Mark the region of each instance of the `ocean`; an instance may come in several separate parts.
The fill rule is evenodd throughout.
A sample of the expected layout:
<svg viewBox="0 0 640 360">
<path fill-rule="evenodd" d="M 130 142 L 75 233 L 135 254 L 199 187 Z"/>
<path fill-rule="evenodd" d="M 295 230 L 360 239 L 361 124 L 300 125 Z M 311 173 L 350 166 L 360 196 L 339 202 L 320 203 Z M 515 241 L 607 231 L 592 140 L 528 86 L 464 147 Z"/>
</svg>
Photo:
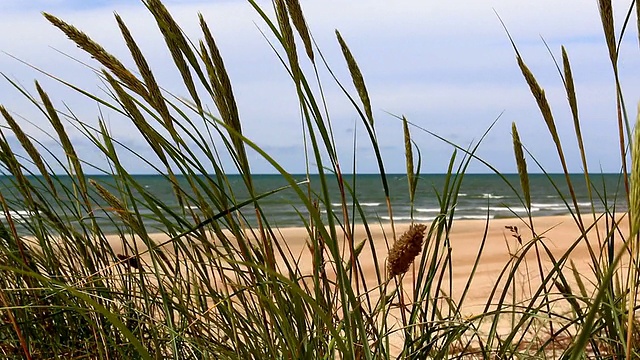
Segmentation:
<svg viewBox="0 0 640 360">
<path fill-rule="evenodd" d="M 520 199 L 522 194 L 518 174 L 504 175 L 504 179 L 494 174 L 465 174 L 456 203 L 451 205 L 455 219 L 477 219 L 517 217 L 526 215 L 526 209 Z M 564 175 L 560 174 L 530 174 L 531 210 L 533 216 L 565 215 L 569 213 L 568 205 L 573 207 Z M 387 209 L 380 175 L 345 175 L 344 179 L 354 190 L 368 222 L 388 222 L 390 218 Z M 306 220 L 306 209 L 292 189 L 286 189 L 259 200 L 271 226 L 284 227 L 303 226 L 302 215 Z M 426 174 L 420 176 L 415 197 L 413 216 L 414 221 L 429 222 L 441 213 L 441 201 L 446 175 Z M 594 206 L 598 213 L 607 209 L 621 212 L 627 209 L 623 182 L 619 174 L 592 174 Z M 165 205 L 172 211 L 185 214 L 191 210 L 199 213 L 199 207 L 192 204 L 180 204 L 175 196 L 169 181 L 162 175 L 137 175 L 132 177 L 143 186 L 144 192 Z M 387 176 L 394 219 L 397 222 L 408 222 L 412 219 L 406 174 L 392 174 Z M 18 195 L 12 177 L 0 177 L 0 190 L 11 207 L 10 215 L 21 232 L 27 232 L 34 211 L 24 208 L 24 200 Z M 62 201 L 54 201 L 50 192 L 42 191 L 43 199 L 60 207 L 52 209 L 65 221 L 76 223 L 83 220 L 73 215 L 73 207 L 77 202 L 72 191 L 60 191 L 57 198 Z M 94 213 L 106 234 L 117 232 L 118 219 L 105 203 L 95 196 L 96 209 Z M 575 173 L 571 178 L 581 212 L 586 213 L 592 211 L 584 176 Z M 262 193 L 287 185 L 286 181 L 279 175 L 254 175 L 253 180 L 257 193 Z M 229 174 L 228 181 L 238 202 L 246 200 L 248 195 L 241 176 Z M 139 210 L 149 231 L 162 231 L 153 210 L 142 206 Z M 332 177 L 329 190 L 333 206 L 340 206 L 339 189 Z M 107 187 L 115 183 L 110 176 L 88 176 Z M 251 223 L 255 217 L 251 204 L 241 211 Z M 311 174 L 310 179 L 313 191 L 319 194 L 319 177 Z M 177 177 L 184 190 L 189 188 L 187 178 Z M 71 178 L 60 177 L 61 181 L 70 190 Z M 295 175 L 296 180 L 305 181 L 306 175 Z M 42 182 L 42 178 L 32 177 L 32 183 Z M 134 196 L 142 200 L 142 193 L 134 192 Z M 2 212 L 0 220 L 6 222 L 6 213 Z M 354 216 L 355 222 L 361 222 L 360 216 Z M 352 200 L 349 195 L 347 202 L 352 205 Z"/>
</svg>

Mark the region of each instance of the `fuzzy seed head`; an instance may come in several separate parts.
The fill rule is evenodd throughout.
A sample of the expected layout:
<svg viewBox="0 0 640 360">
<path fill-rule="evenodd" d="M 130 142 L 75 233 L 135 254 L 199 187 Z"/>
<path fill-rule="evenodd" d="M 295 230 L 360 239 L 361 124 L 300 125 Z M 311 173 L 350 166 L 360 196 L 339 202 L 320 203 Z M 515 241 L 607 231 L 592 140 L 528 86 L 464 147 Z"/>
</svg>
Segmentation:
<svg viewBox="0 0 640 360">
<path fill-rule="evenodd" d="M 390 249 L 388 257 L 388 269 L 390 277 L 403 274 L 408 271 L 415 258 L 421 251 L 425 233 L 427 226 L 423 224 L 413 224 L 394 244 L 392 248 Z"/>
</svg>

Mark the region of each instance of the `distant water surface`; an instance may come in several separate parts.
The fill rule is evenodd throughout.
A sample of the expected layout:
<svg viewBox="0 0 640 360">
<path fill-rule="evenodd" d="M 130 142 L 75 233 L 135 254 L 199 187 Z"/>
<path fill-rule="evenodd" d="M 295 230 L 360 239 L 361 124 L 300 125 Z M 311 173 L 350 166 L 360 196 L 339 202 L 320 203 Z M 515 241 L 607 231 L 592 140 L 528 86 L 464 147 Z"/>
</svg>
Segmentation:
<svg viewBox="0 0 640 360">
<path fill-rule="evenodd" d="M 493 174 L 466 174 L 455 203 L 449 205 L 448 214 L 453 213 L 455 219 L 507 218 L 526 215 L 518 174 L 500 176 Z M 424 222 L 432 220 L 442 213 L 441 202 L 446 176 L 435 174 L 422 175 L 419 180 L 412 216 L 406 176 L 402 174 L 387 175 L 394 220 L 401 223 L 413 220 Z M 195 201 L 180 204 L 169 181 L 162 175 L 140 175 L 132 177 L 142 186 L 143 191 L 131 190 L 135 198 L 142 199 L 144 193 L 166 207 L 138 208 L 149 231 L 163 231 L 156 220 L 158 215 L 171 211 L 195 222 L 188 214 L 192 211 L 202 219 L 204 215 Z M 531 174 L 529 179 L 531 191 L 531 212 L 533 216 L 564 215 L 569 213 L 568 204 L 573 208 L 564 175 Z M 389 222 L 389 218 L 380 175 L 354 175 L 346 175 L 344 179 L 355 194 L 368 222 Z M 272 226 L 286 227 L 303 225 L 302 218 L 308 219 L 306 208 L 293 190 L 287 189 L 260 200 L 259 204 L 267 215 L 267 219 Z M 620 212 L 626 210 L 622 180 L 619 174 L 592 175 L 594 205 L 597 212 L 602 212 L 606 208 Z M 0 190 L 12 208 L 9 214 L 21 230 L 25 231 L 33 214 L 24 207 L 24 199 L 18 197 L 12 177 L 0 177 Z M 61 191 L 57 194 L 62 206 L 53 210 L 64 220 L 70 222 L 87 221 L 77 217 L 77 198 L 73 191 Z M 94 195 L 95 213 L 105 232 L 117 232 L 119 221 L 107 204 Z M 580 211 L 586 213 L 592 210 L 583 174 L 576 174 L 571 176 Z M 258 194 L 287 185 L 286 181 L 279 175 L 254 175 L 252 180 Z M 237 175 L 228 175 L 228 185 L 239 203 L 249 197 L 243 179 Z M 340 206 L 340 192 L 334 178 L 330 178 L 329 191 L 332 207 Z M 320 178 L 313 174 L 310 178 L 312 195 L 321 205 Z M 113 179 L 108 176 L 87 176 L 110 188 L 111 192 L 119 196 Z M 212 213 L 218 212 L 222 205 L 208 200 L 205 194 L 216 186 L 210 185 L 201 190 Z M 193 197 L 187 178 L 179 176 L 178 180 L 187 195 Z M 254 222 L 253 204 L 241 210 L 249 222 Z M 71 189 L 72 178 L 62 177 L 62 181 Z M 53 196 L 50 192 L 42 191 L 45 199 L 50 202 Z M 347 188 L 347 204 L 353 205 L 353 200 Z M 41 183 L 43 178 L 31 177 L 32 183 Z M 295 180 L 306 180 L 306 175 L 294 175 Z M 319 205 L 321 212 L 326 215 L 326 206 Z M 6 215 L 3 211 L 0 218 L 6 224 Z M 360 216 L 354 216 L 356 222 L 361 222 Z M 339 212 L 337 217 L 341 220 L 343 215 Z M 134 204 L 126 204 L 131 208 Z"/>
</svg>

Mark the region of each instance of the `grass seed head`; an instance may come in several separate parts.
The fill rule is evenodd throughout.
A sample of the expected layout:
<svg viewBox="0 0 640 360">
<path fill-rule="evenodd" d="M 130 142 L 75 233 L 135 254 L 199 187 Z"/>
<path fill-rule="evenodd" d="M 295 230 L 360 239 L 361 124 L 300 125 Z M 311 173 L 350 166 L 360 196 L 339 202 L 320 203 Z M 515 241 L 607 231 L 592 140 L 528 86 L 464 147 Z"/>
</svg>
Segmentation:
<svg viewBox="0 0 640 360">
<path fill-rule="evenodd" d="M 363 104 L 366 116 L 372 127 L 373 125 L 373 118 L 370 101 L 367 89 L 365 85 L 364 79 L 357 63 L 346 43 L 339 32 L 336 29 L 336 35 L 345 59 L 347 63 L 353 82 Z"/>
<path fill-rule="evenodd" d="M 525 159 L 521 141 L 519 136 L 515 122 L 512 122 L 512 137 L 514 150 L 518 172 L 520 179 L 521 185 L 527 208 L 531 209 L 531 200 L 528 175 L 526 161 Z"/>
<path fill-rule="evenodd" d="M 314 63 L 314 56 L 311 39 L 307 25 L 300 5 L 298 0 L 286 0 L 287 8 L 293 23 L 300 36 L 303 41 L 306 53 L 310 60 Z"/>
<path fill-rule="evenodd" d="M 136 78 L 117 58 L 109 53 L 101 46 L 84 33 L 73 26 L 48 13 L 43 13 L 44 17 L 52 24 L 59 29 L 80 48 L 88 53 L 95 59 L 111 71 L 119 79 L 135 92 L 144 97 L 148 97 L 147 91 L 141 81 Z"/>
<path fill-rule="evenodd" d="M 413 262 L 415 258 L 421 251 L 424 238 L 424 233 L 427 227 L 423 224 L 413 224 L 394 244 L 392 248 L 390 249 L 388 259 L 388 268 L 390 277 L 405 273 Z"/>
</svg>

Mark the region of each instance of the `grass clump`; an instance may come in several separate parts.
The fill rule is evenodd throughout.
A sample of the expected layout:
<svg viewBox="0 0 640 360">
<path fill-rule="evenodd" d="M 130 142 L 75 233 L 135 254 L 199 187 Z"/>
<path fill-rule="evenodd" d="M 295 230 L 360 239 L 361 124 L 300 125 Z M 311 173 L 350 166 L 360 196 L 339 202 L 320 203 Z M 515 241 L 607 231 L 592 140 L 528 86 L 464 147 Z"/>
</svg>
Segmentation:
<svg viewBox="0 0 640 360">
<path fill-rule="evenodd" d="M 41 112 L 53 130 L 63 155 L 45 149 L 32 134 L 25 133 L 6 103 L 0 111 L 8 126 L 0 126 L 0 164 L 2 175 L 0 238 L 0 353 L 5 358 L 350 359 L 498 358 L 603 359 L 638 357 L 639 330 L 635 313 L 637 296 L 639 140 L 630 134 L 617 72 L 618 53 L 610 2 L 599 1 L 605 35 L 615 75 L 622 164 L 632 148 L 630 181 L 624 164 L 620 177 L 630 217 L 615 211 L 620 199 L 598 190 L 588 171 L 580 127 L 576 91 L 567 52 L 563 47 L 561 77 L 566 89 L 584 169 L 584 178 L 591 206 L 591 218 L 582 215 L 546 94 L 514 46 L 517 62 L 553 140 L 563 169 L 566 192 L 542 169 L 575 221 L 575 238 L 558 254 L 532 215 L 532 194 L 526 159 L 539 165 L 522 142 L 514 122 L 512 136 L 520 189 L 475 153 L 479 145 L 465 149 L 435 135 L 455 147 L 441 187 L 436 189 L 439 211 L 432 223 L 420 224 L 414 219 L 414 202 L 420 178 L 421 156 L 408 128 L 427 132 L 402 117 L 411 220 L 409 225 L 395 224 L 391 192 L 376 133 L 371 101 L 361 72 L 346 40 L 336 34 L 357 98 L 336 78 L 367 134 L 378 168 L 390 225 L 366 215 L 358 190 L 358 176 L 347 176 L 336 147 L 318 69 L 329 65 L 314 44 L 302 8 L 296 0 L 274 0 L 275 17 L 271 17 L 254 1 L 248 0 L 277 39 L 271 44 L 294 84 L 302 121 L 308 171 L 300 181 L 245 135 L 229 76 L 215 38 L 202 14 L 198 18 L 203 39 L 196 43 L 188 40 L 160 0 L 143 0 L 158 27 L 190 98 L 181 98 L 163 91 L 122 16 L 114 18 L 137 69 L 130 69 L 84 33 L 50 13 L 43 16 L 102 66 L 94 71 L 107 87 L 106 94 L 92 94 L 62 82 L 109 112 L 132 123 L 155 157 L 142 159 L 169 185 L 168 195 L 178 208 L 149 189 L 123 165 L 122 158 L 139 155 L 110 134 L 102 112 L 96 126 L 80 121 L 69 108 L 57 109 L 46 90 L 36 81 L 37 98 L 8 78 Z M 464 280 L 456 283 L 455 249 L 451 242 L 460 192 L 468 166 L 474 159 L 482 162 L 516 194 L 526 211 L 503 230 L 509 252 L 479 311 L 470 312 L 470 295 L 480 271 L 491 225 L 488 217 L 476 237 L 478 248 Z M 286 192 L 297 211 L 305 242 L 297 249 L 264 207 L 263 201 Z M 109 163 L 104 169 L 82 161 L 63 123 L 73 125 Z M 283 184 L 267 189 L 257 188 L 247 152 L 255 152 L 280 175 Z M 582 273 L 572 260 L 579 248 L 586 246 L 589 273 Z M 25 155 L 8 142 L 7 137 L 15 135 Z M 606 204 L 604 213 L 595 212 L 597 201 Z M 305 58 L 296 47 L 302 41 Z"/>
</svg>

